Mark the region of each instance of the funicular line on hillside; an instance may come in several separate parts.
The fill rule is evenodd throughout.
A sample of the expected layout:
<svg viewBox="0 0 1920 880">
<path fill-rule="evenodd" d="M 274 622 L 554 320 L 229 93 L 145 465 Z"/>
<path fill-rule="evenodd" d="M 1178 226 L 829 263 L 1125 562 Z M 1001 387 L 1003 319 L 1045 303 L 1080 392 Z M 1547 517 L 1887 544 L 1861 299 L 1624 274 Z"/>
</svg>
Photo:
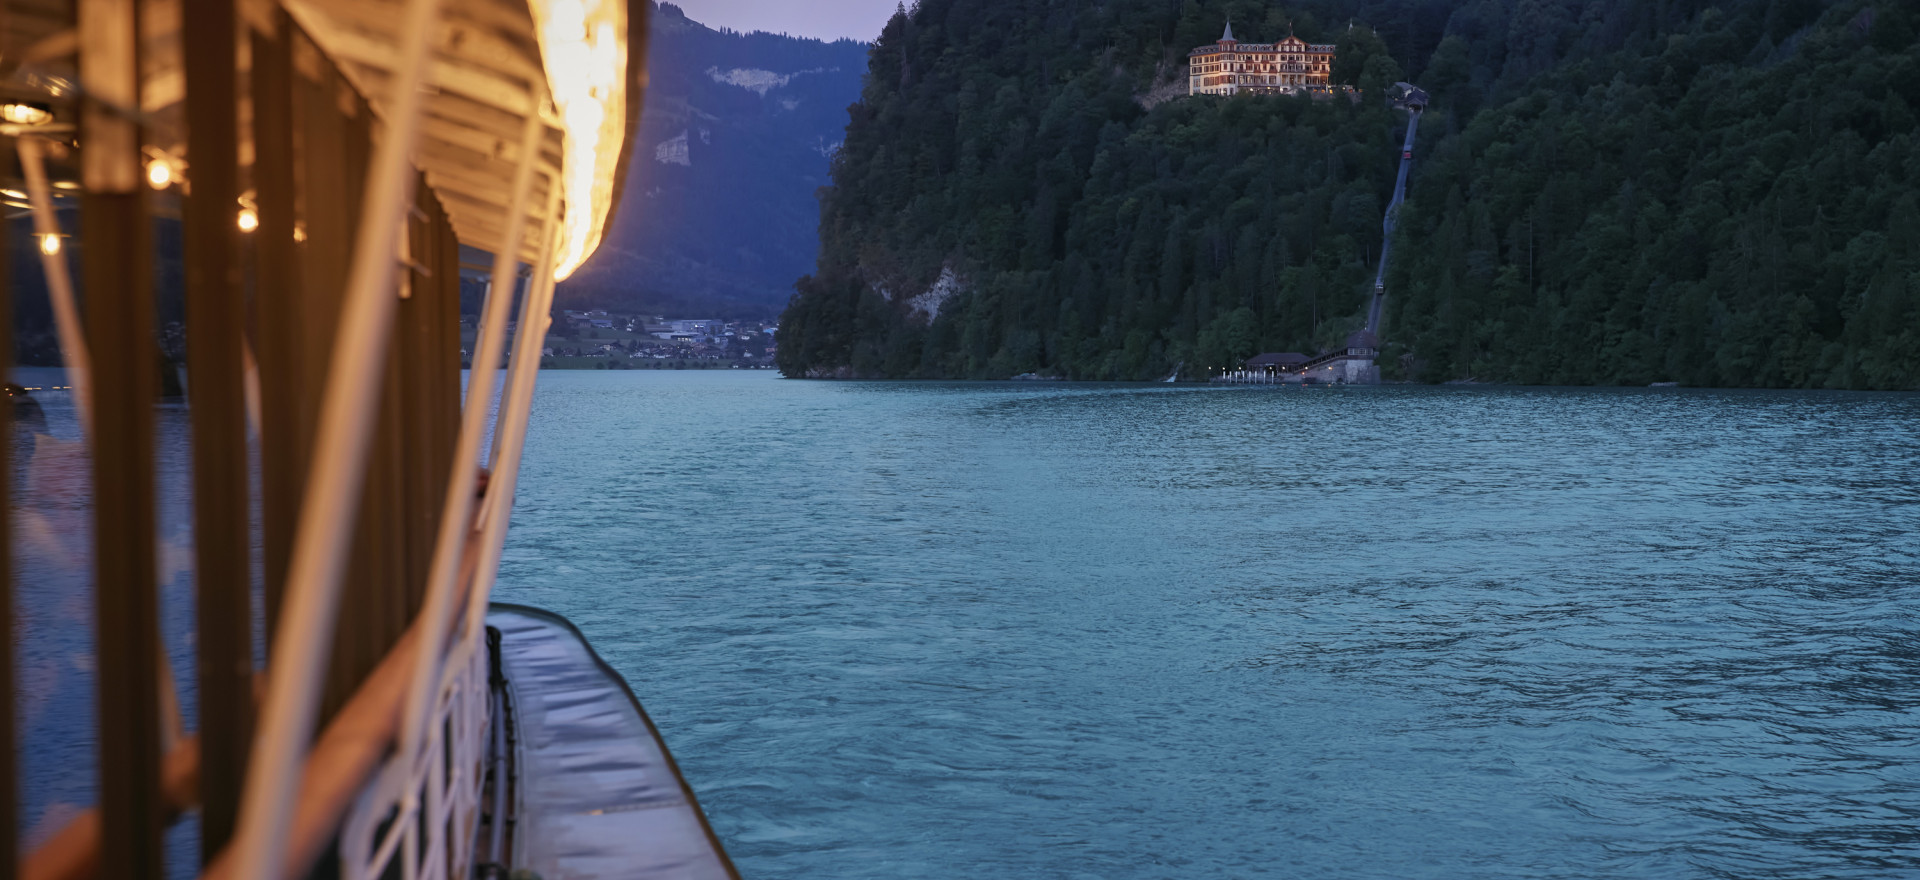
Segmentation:
<svg viewBox="0 0 1920 880">
<path fill-rule="evenodd" d="M 1430 98 L 1423 90 L 1406 83 L 1396 83 L 1393 94 L 1393 105 L 1410 113 L 1400 157 L 1395 188 L 1383 221 L 1383 237 L 1375 282 L 1364 328 L 1348 337 L 1346 346 L 1311 357 L 1295 353 L 1265 353 L 1245 361 L 1240 368 L 1214 381 L 1242 384 L 1296 384 L 1312 382 L 1334 384 L 1379 384 L 1377 359 L 1387 290 L 1384 283 L 1399 211 L 1403 204 L 1419 122 Z"/>
</svg>

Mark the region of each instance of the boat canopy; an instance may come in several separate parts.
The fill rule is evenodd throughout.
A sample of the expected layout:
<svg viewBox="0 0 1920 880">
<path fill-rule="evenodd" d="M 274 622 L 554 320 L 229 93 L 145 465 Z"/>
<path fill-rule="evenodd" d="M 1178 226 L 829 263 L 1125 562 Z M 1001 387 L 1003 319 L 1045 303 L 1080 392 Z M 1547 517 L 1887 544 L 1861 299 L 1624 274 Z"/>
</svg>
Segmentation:
<svg viewBox="0 0 1920 880">
<path fill-rule="evenodd" d="M 594 253 L 619 202 L 629 138 L 636 131 L 645 84 L 644 64 L 633 63 L 634 47 L 644 47 L 645 13 L 623 0 L 465 0 L 443 3 L 429 41 L 433 51 L 414 162 L 441 201 L 462 244 L 491 253 L 500 252 L 525 122 L 532 115 L 542 123 L 534 188 L 517 255 L 529 265 L 537 261 L 550 186 L 558 181 L 563 227 L 553 266 L 555 280 L 564 280 Z M 378 119 L 386 117 L 406 24 L 402 0 L 286 0 L 281 5 L 367 101 Z M 0 69 L 12 75 L 5 89 L 10 100 L 56 100 L 76 98 L 74 0 L 21 0 L 9 3 L 9 19 L 0 38 Z M 180 55 L 182 11 L 180 0 L 143 0 L 141 100 L 149 152 L 185 172 L 184 79 Z M 241 2 L 242 13 L 253 29 L 273 30 L 276 20 L 271 0 Z M 243 167 L 251 161 L 250 127 L 242 122 L 239 149 Z M 242 118 L 251 113 L 243 97 Z"/>
<path fill-rule="evenodd" d="M 593 254 L 618 202 L 643 94 L 646 9 L 639 0 L 9 0 L 0 10 L 0 139 L 19 160 L 20 181 L 0 201 L 29 215 L 91 479 L 99 805 L 74 817 L 19 861 L 30 880 L 167 876 L 162 827 L 198 806 L 204 878 L 307 877 L 330 850 L 342 876 L 468 877 L 482 789 L 497 780 L 480 769 L 494 712 L 485 613 L 504 546 L 555 287 Z M 192 474 L 197 730 L 187 736 L 163 637 L 156 576 L 154 389 L 161 387 L 156 278 L 177 269 L 182 285 Z M 493 254 L 489 288 L 471 338 L 462 334 L 462 300 L 473 248 Z M 16 853 L 15 765 L 0 759 L 0 865 Z M 178 213 L 179 262 L 156 261 L 154 216 Z M 0 631 L 11 628 L 8 565 L 0 564 Z M 13 704 L 13 672 L 0 662 L 0 707 Z M 10 446 L 0 443 L 0 496 L 8 492 Z M 9 308 L 0 308 L 0 355 L 11 334 Z M 0 755 L 13 753 L 10 724 L 0 724 Z M 11 275 L 0 271 L 0 297 L 12 300 Z M 10 532 L 0 528 L 0 563 L 8 558 Z M 268 643 L 264 669 L 255 658 L 256 637 Z"/>
</svg>

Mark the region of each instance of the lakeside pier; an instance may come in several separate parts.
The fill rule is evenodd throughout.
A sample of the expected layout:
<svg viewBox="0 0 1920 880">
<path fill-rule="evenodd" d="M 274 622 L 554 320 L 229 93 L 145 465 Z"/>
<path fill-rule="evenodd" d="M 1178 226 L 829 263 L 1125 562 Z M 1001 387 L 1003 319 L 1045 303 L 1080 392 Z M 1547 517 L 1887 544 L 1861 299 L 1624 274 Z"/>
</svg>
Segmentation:
<svg viewBox="0 0 1920 880">
<path fill-rule="evenodd" d="M 1377 337 L 1369 330 L 1362 329 L 1349 336 L 1344 347 L 1312 356 L 1289 352 L 1262 354 L 1246 361 L 1238 368 L 1210 381 L 1223 384 L 1380 384 L 1380 372 L 1376 362 L 1379 350 Z"/>
</svg>

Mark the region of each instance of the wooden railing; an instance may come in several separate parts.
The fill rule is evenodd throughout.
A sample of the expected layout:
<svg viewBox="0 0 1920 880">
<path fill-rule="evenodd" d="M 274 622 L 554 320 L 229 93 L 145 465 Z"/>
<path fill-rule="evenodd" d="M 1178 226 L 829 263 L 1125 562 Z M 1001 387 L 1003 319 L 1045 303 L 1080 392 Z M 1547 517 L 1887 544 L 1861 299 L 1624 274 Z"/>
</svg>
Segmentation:
<svg viewBox="0 0 1920 880">
<path fill-rule="evenodd" d="M 160 876 L 160 831 L 176 816 L 198 805 L 205 816 L 202 847 L 210 858 L 226 849 L 235 829 L 262 690 L 254 668 L 248 423 L 258 423 L 267 621 L 277 621 L 322 422 L 320 403 L 338 357 L 349 266 L 358 252 L 377 124 L 371 108 L 309 36 L 276 7 L 271 30 L 249 29 L 249 69 L 237 66 L 234 0 L 184 0 L 185 79 L 193 188 L 182 195 L 196 523 L 199 733 L 163 751 L 161 683 L 154 674 L 160 624 L 154 589 L 153 379 L 156 361 L 149 202 L 137 129 L 127 152 L 113 153 L 111 130 L 125 122 L 109 113 L 82 117 L 78 137 L 89 140 L 88 169 L 83 209 L 88 348 L 97 353 L 93 397 L 76 401 L 97 427 L 88 433 L 97 494 L 95 540 L 103 797 L 22 858 L 13 854 L 17 785 L 12 761 L 0 762 L 0 858 L 32 879 Z M 399 733 L 418 643 L 446 644 L 445 634 L 423 635 L 420 617 L 461 428 L 460 247 L 443 206 L 410 167 L 396 218 L 402 271 L 378 270 L 379 295 L 391 301 L 391 344 L 377 348 L 364 469 L 349 478 L 365 483 L 351 513 L 338 627 L 326 648 L 317 720 L 323 731 L 305 764 L 295 854 L 310 865 Z M 139 17 L 135 6 L 82 0 L 80 37 L 70 45 L 97 78 L 121 75 L 90 62 L 88 31 Z M 242 94 L 249 95 L 251 164 L 242 166 L 235 148 Z M 70 155 L 75 132 L 54 126 L 29 147 Z M 256 354 L 259 413 L 248 414 L 247 351 Z M 9 614 L 5 532 L 0 528 L 0 609 Z M 480 554 L 475 545 L 458 577 L 463 604 Z M 11 705 L 12 672 L 0 656 L 0 705 Z M 0 754 L 12 754 L 11 725 L 0 726 Z M 130 164 L 138 186 L 115 189 Z M 460 482 L 473 495 L 477 469 Z"/>
</svg>

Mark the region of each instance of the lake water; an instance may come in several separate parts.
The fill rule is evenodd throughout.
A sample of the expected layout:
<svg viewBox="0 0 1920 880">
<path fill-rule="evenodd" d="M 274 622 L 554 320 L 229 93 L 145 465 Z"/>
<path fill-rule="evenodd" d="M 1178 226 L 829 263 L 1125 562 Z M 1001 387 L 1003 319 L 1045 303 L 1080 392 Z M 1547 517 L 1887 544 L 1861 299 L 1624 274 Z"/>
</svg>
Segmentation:
<svg viewBox="0 0 1920 880">
<path fill-rule="evenodd" d="M 1652 389 L 1296 388 L 789 382 L 761 372 L 550 372 L 543 375 L 499 597 L 566 613 L 631 681 L 747 878 L 1103 878 L 1920 877 L 1920 396 Z"/>
<path fill-rule="evenodd" d="M 20 741 L 21 833 L 28 847 L 43 842 L 97 798 L 97 753 L 91 469 L 64 369 L 12 367 L 9 378 L 32 389 L 39 411 L 16 419 L 12 462 L 16 501 L 11 510 L 16 571 L 14 652 Z M 190 458 L 186 454 L 190 415 L 176 400 L 156 407 L 157 572 L 163 633 L 181 709 L 189 727 L 195 711 L 194 594 Z M 198 859 L 198 819 L 193 814 L 167 831 L 169 877 L 194 877 Z"/>
</svg>

